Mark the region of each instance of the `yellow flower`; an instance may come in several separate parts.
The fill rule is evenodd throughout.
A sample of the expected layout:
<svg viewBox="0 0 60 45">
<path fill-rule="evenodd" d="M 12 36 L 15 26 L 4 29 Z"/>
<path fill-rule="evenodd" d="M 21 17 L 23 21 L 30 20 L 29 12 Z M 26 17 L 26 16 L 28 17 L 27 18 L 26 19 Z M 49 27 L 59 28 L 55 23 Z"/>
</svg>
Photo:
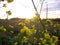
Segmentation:
<svg viewBox="0 0 60 45">
<path fill-rule="evenodd" d="M 35 29 L 35 25 L 32 25 L 32 28 Z"/>
<path fill-rule="evenodd" d="M 57 45 L 54 43 L 50 44 L 53 45 Z"/>
<path fill-rule="evenodd" d="M 13 0 L 7 0 L 8 4 L 9 3 L 13 2 Z"/>
<path fill-rule="evenodd" d="M 39 21 L 39 17 L 36 14 L 35 17 L 32 18 L 32 20 L 31 20 L 32 22 L 36 22 L 38 23 L 41 22 Z M 37 21 L 38 21 L 38 22 Z"/>
<path fill-rule="evenodd" d="M 46 20 L 46 24 L 51 25 L 53 25 L 52 20 Z"/>
<path fill-rule="evenodd" d="M 15 32 L 11 31 L 9 32 L 13 33 Z"/>
<path fill-rule="evenodd" d="M 17 45 L 18 43 L 19 42 L 15 42 L 14 45 Z"/>
<path fill-rule="evenodd" d="M 5 26 L 0 26 L 0 30 L 5 32 L 6 30 L 7 29 L 3 27 Z"/>
<path fill-rule="evenodd" d="M 44 35 L 46 39 L 50 39 L 50 37 L 49 33 L 45 33 Z"/>
<path fill-rule="evenodd" d="M 28 39 L 25 35 L 22 40 L 22 43 L 26 42 L 25 43 L 29 40 Z"/>
<path fill-rule="evenodd" d="M 49 34 L 47 29 L 46 31 L 45 29 L 45 33 L 48 33 Z"/>
<path fill-rule="evenodd" d="M 44 45 L 46 43 L 46 39 L 45 38 L 42 42 Z"/>
<path fill-rule="evenodd" d="M 34 37 L 34 43 L 38 40 L 36 39 L 38 38 Z"/>
<path fill-rule="evenodd" d="M 44 38 L 40 38 L 41 42 L 43 39 Z"/>
<path fill-rule="evenodd" d="M 6 28 L 3 29 L 5 33 L 6 29 Z"/>
<path fill-rule="evenodd" d="M 60 27 L 60 24 L 54 24 L 54 27 Z"/>
<path fill-rule="evenodd" d="M 31 30 L 26 30 L 26 34 L 29 36 L 32 35 L 32 34 Z"/>
<path fill-rule="evenodd" d="M 13 29 L 14 27 L 11 25 L 8 26 Z"/>
<path fill-rule="evenodd" d="M 24 33 L 25 31 L 26 30 L 22 29 L 21 28 L 20 33 Z"/>
<path fill-rule="evenodd" d="M 41 43 L 38 43 L 38 45 L 41 45 Z"/>
<path fill-rule="evenodd" d="M 52 37 L 54 43 L 55 41 L 55 43 L 59 41 L 58 38 L 59 37 L 53 36 Z"/>
<path fill-rule="evenodd" d="M 9 10 L 5 12 L 9 15 L 10 15 L 13 13 Z"/>
<path fill-rule="evenodd" d="M 26 25 L 22 22 L 18 23 L 19 26 L 24 26 Z"/>
<path fill-rule="evenodd" d="M 24 26 L 23 29 L 20 30 L 20 33 L 24 33 L 25 31 L 26 35 L 30 36 L 32 33 L 30 29 L 26 26 Z"/>
<path fill-rule="evenodd" d="M 49 41 L 51 43 L 53 43 L 53 39 L 51 37 Z"/>
<path fill-rule="evenodd" d="M 31 30 L 34 35 L 36 32 L 36 30 Z"/>
<path fill-rule="evenodd" d="M 25 23 L 28 23 L 26 24 L 30 23 L 30 20 L 29 19 L 25 19 Z"/>
</svg>

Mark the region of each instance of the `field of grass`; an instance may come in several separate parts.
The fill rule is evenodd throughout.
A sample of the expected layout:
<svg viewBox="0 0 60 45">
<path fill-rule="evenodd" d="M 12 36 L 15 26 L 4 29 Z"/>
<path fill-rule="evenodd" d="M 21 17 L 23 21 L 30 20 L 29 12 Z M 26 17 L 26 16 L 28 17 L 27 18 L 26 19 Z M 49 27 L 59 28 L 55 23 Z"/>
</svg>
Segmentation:
<svg viewBox="0 0 60 45">
<path fill-rule="evenodd" d="M 48 19 L 46 20 L 46 19 L 41 20 L 41 22 L 39 21 L 39 19 L 36 17 L 32 19 L 19 19 L 19 18 L 13 18 L 14 19 L 6 20 L 6 19 L 0 19 L 0 45 L 60 45 L 60 21 L 59 21 L 60 19 Z M 41 22 L 43 23 L 41 24 Z M 42 25 L 42 24 L 44 24 Z"/>
</svg>

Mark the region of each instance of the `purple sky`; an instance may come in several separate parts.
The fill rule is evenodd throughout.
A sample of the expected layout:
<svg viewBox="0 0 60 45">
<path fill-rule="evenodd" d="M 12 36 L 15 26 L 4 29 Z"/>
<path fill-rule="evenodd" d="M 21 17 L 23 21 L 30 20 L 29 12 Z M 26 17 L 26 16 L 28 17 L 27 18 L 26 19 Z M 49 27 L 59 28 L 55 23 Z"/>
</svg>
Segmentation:
<svg viewBox="0 0 60 45">
<path fill-rule="evenodd" d="M 44 3 L 47 1 L 48 7 L 48 9 L 49 11 L 60 10 L 60 0 L 46 0 Z M 46 7 L 45 8 L 46 10 Z"/>
</svg>

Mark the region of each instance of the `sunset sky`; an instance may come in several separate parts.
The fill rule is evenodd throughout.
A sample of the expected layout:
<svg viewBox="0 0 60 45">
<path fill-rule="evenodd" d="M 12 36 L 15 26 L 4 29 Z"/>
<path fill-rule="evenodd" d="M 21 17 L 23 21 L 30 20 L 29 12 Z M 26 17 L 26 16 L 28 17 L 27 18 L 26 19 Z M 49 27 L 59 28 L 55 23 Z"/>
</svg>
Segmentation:
<svg viewBox="0 0 60 45">
<path fill-rule="evenodd" d="M 34 12 L 34 8 L 32 4 L 31 0 L 14 0 L 14 2 L 8 4 L 5 0 L 5 2 L 0 2 L 0 18 L 1 18 L 5 19 L 6 17 L 6 10 L 11 10 L 12 11 L 12 15 L 8 17 L 11 18 L 17 17 L 20 18 L 33 18 L 35 10 Z M 60 0 L 45 0 L 43 6 L 42 13 L 41 14 L 41 18 L 46 18 L 46 1 L 48 5 L 48 18 L 60 18 Z M 40 5 L 41 7 L 40 3 L 41 4 L 40 0 L 34 0 L 35 3 L 37 8 L 38 8 L 38 12 L 40 12 Z M 7 6 L 6 8 L 2 7 L 2 6 L 4 3 L 8 5 Z"/>
</svg>

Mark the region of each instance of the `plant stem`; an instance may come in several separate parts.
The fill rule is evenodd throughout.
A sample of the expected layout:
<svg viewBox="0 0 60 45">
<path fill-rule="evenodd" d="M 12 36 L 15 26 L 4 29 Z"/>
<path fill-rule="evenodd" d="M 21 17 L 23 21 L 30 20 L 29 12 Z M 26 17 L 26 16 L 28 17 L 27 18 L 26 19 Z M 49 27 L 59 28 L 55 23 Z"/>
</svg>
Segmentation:
<svg viewBox="0 0 60 45">
<path fill-rule="evenodd" d="M 36 12 L 37 12 L 37 17 L 38 15 L 39 21 L 40 21 L 44 31 L 45 29 L 45 27 L 41 19 L 40 18 L 41 13 L 44 0 L 43 1 L 41 5 L 40 15 L 39 16 L 38 11 L 35 5 L 33 0 L 32 1 L 32 3 Z"/>
</svg>

